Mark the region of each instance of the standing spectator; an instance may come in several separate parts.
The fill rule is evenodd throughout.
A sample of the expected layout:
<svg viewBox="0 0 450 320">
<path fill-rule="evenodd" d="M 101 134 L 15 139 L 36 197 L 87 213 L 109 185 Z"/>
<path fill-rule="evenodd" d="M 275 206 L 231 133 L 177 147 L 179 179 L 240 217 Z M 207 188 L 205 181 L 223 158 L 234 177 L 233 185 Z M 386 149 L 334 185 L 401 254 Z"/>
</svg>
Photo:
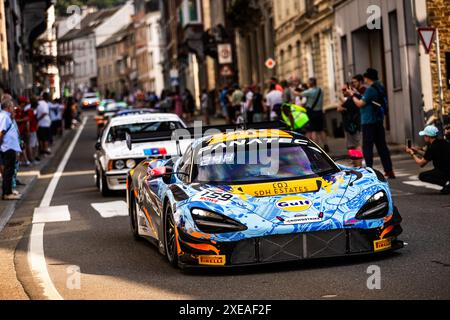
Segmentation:
<svg viewBox="0 0 450 320">
<path fill-rule="evenodd" d="M 19 106 L 15 110 L 15 119 L 18 126 L 19 134 L 20 135 L 21 147 L 23 151 L 20 156 L 21 165 L 29 166 L 31 164 L 29 156 L 30 156 L 29 147 L 30 132 L 29 128 L 30 124 L 30 120 L 28 114 L 25 110 L 28 103 L 28 99 L 23 96 L 19 96 Z"/>
<path fill-rule="evenodd" d="M 176 89 L 173 99 L 169 96 L 165 98 L 169 100 L 165 103 L 167 103 L 174 106 L 175 113 L 181 118 L 183 117 L 183 104 L 182 99 L 180 95 L 179 89 Z"/>
<path fill-rule="evenodd" d="M 227 123 L 229 124 L 233 124 L 236 114 L 236 112 L 232 105 L 232 91 L 230 90 L 228 90 L 225 97 L 225 101 L 227 110 Z"/>
<path fill-rule="evenodd" d="M 258 85 L 256 86 L 255 87 L 255 91 L 252 99 L 253 111 L 253 117 L 252 119 L 253 123 L 256 123 L 264 121 L 264 113 L 263 96 L 261 93 L 261 89 L 259 85 Z"/>
<path fill-rule="evenodd" d="M 0 150 L 2 154 L 3 165 L 4 167 L 2 177 L 2 192 L 3 200 L 17 200 L 21 199 L 21 194 L 17 193 L 13 193 L 13 178 L 16 166 L 16 161 L 17 153 L 22 151 L 20 147 L 18 130 L 17 132 L 13 122 L 14 105 L 13 101 L 8 99 L 9 100 L 2 100 L 1 107 L 2 105 L 2 110 L 0 113 L 0 144 L 1 142 Z"/>
<path fill-rule="evenodd" d="M 363 96 L 351 89 L 346 89 L 350 92 L 348 94 L 353 96 L 353 100 L 356 106 L 360 108 L 363 144 L 363 152 L 367 167 L 373 167 L 373 146 L 375 144 L 383 166 L 385 171 L 385 176 L 391 179 L 395 179 L 390 153 L 386 142 L 384 124 L 383 126 L 384 116 L 381 105 L 386 99 L 385 89 L 379 80 L 377 70 L 369 68 L 364 75 L 364 78 L 369 87 L 366 90 Z"/>
<path fill-rule="evenodd" d="M 270 121 L 274 121 L 280 119 L 281 117 L 282 94 L 283 93 L 276 89 L 276 86 L 273 82 L 270 86 L 268 94 L 266 96 L 266 103 L 268 108 L 269 116 Z"/>
<path fill-rule="evenodd" d="M 200 99 L 201 101 L 201 108 L 202 114 L 204 118 L 204 121 L 206 125 L 210 125 L 209 114 L 208 115 L 209 109 L 208 107 L 209 103 L 209 98 L 208 93 L 206 89 L 203 89 L 202 92 Z"/>
<path fill-rule="evenodd" d="M 270 78 L 269 87 L 273 84 L 275 85 L 275 90 L 282 92 L 283 92 L 283 88 L 279 83 L 277 78 L 276 77 L 272 77 Z"/>
<path fill-rule="evenodd" d="M 418 134 L 423 137 L 427 145 L 427 148 L 425 152 L 418 148 L 413 147 L 412 149 L 407 148 L 405 152 L 409 153 L 420 167 L 425 167 L 429 162 L 433 162 L 434 169 L 429 171 L 423 172 L 419 174 L 419 180 L 429 183 L 438 185 L 443 187 L 441 193 L 446 195 L 450 194 L 450 143 L 443 139 L 439 139 L 438 136 L 439 131 L 436 126 L 430 125 Z"/>
<path fill-rule="evenodd" d="M 61 103 L 60 99 L 55 99 L 52 104 L 49 104 L 49 109 L 51 121 L 51 135 L 52 137 L 57 135 L 60 136 L 62 135 L 62 120 L 64 107 Z"/>
<path fill-rule="evenodd" d="M 49 113 L 49 106 L 48 104 L 49 96 L 47 92 L 42 95 L 42 99 L 38 103 L 36 111 L 36 115 L 38 122 L 38 132 L 37 132 L 39 143 L 40 154 L 50 154 L 49 145 L 51 138 L 51 131 L 50 129 L 51 125 L 51 121 Z"/>
<path fill-rule="evenodd" d="M 234 84 L 233 89 L 234 89 L 232 94 L 231 97 L 231 101 L 232 107 L 234 110 L 232 121 L 234 123 L 236 119 L 235 118 L 236 113 L 240 113 L 241 108 L 241 104 L 243 100 L 244 96 L 244 94 L 242 90 L 240 88 L 238 84 Z"/>
<path fill-rule="evenodd" d="M 254 102 L 253 100 L 254 98 L 254 90 L 255 90 L 253 86 L 249 86 L 246 91 L 245 96 L 245 100 L 243 106 L 242 114 L 246 123 L 253 123 Z"/>
<path fill-rule="evenodd" d="M 73 114 L 74 113 L 73 110 L 75 106 L 76 108 L 76 104 L 73 98 L 71 96 L 67 98 L 65 105 L 64 112 L 63 110 L 64 127 L 66 130 L 70 130 L 72 128 Z"/>
<path fill-rule="evenodd" d="M 193 121 L 195 110 L 195 100 L 192 94 L 189 89 L 186 88 L 183 97 L 183 110 L 186 115 L 186 120 L 189 122 Z"/>
<path fill-rule="evenodd" d="M 302 96 L 302 92 L 305 90 L 306 86 L 301 84 L 294 89 L 295 104 L 299 106 L 306 107 L 307 99 L 306 97 Z"/>
<path fill-rule="evenodd" d="M 337 111 L 342 114 L 343 125 L 347 144 L 347 149 L 350 150 L 355 150 L 353 149 L 361 150 L 361 126 L 360 113 L 359 109 L 355 104 L 351 96 L 348 92 L 348 86 L 347 85 L 341 89 L 344 96 L 343 102 L 338 106 Z"/>
<path fill-rule="evenodd" d="M 306 97 L 307 100 L 306 105 L 310 122 L 308 130 L 310 134 L 311 139 L 317 142 L 321 141 L 325 152 L 329 152 L 329 148 L 327 142 L 327 137 L 324 128 L 324 113 L 323 108 L 324 94 L 322 89 L 317 86 L 317 82 L 316 78 L 310 78 L 308 82 L 308 89 L 302 92 L 302 96 Z"/>
<path fill-rule="evenodd" d="M 294 100 L 292 92 L 288 81 L 287 80 L 283 80 L 281 83 L 283 90 L 282 96 L 283 104 L 285 103 L 289 104 L 293 102 L 294 102 Z"/>
<path fill-rule="evenodd" d="M 37 134 L 38 127 L 38 123 L 36 115 L 36 111 L 38 104 L 36 98 L 32 97 L 30 100 L 30 104 L 25 107 L 25 112 L 27 113 L 29 120 L 29 130 L 30 134 L 29 145 L 29 150 L 26 152 L 29 152 L 28 157 L 32 163 L 36 164 L 40 162 L 40 159 L 38 154 L 39 152 L 38 148 L 39 146 Z"/>
<path fill-rule="evenodd" d="M 226 95 L 227 97 L 228 87 L 226 86 L 224 86 L 219 95 L 219 101 L 220 103 L 222 116 L 226 119 L 228 119 L 227 106 L 227 100 Z"/>
</svg>

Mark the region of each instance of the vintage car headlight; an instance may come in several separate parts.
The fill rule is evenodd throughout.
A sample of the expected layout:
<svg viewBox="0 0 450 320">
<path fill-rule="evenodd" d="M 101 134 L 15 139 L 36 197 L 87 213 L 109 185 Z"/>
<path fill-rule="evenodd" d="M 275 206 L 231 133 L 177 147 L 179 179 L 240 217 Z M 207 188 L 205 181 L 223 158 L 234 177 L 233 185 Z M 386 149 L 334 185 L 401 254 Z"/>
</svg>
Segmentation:
<svg viewBox="0 0 450 320">
<path fill-rule="evenodd" d="M 137 162 L 133 159 L 128 159 L 126 162 L 126 167 L 129 169 L 131 169 L 135 167 L 136 163 Z"/>
<path fill-rule="evenodd" d="M 125 164 L 124 160 L 116 160 L 115 163 L 115 165 L 114 165 L 116 169 L 121 170 L 125 168 Z"/>
<path fill-rule="evenodd" d="M 371 196 L 363 206 L 358 212 L 354 218 L 361 220 L 374 219 L 379 219 L 387 216 L 389 208 L 389 204 L 387 195 L 384 191 L 380 191 Z"/>
<path fill-rule="evenodd" d="M 248 228 L 246 226 L 232 219 L 217 213 L 201 209 L 195 208 L 191 210 L 191 214 L 196 224 L 200 231 L 207 233 L 222 233 L 240 231 L 246 230 Z"/>
</svg>

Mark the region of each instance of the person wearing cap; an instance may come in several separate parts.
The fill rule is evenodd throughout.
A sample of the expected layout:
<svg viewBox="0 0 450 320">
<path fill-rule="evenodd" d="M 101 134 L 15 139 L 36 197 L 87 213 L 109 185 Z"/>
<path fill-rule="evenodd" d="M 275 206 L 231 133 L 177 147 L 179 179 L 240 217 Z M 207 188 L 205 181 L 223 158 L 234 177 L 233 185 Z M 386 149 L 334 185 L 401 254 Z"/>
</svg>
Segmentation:
<svg viewBox="0 0 450 320">
<path fill-rule="evenodd" d="M 429 162 L 433 162 L 434 169 L 420 173 L 419 176 L 419 180 L 429 183 L 438 185 L 443 187 L 441 193 L 446 194 L 450 194 L 450 143 L 442 139 L 438 138 L 439 131 L 436 126 L 431 125 L 426 127 L 423 131 L 419 132 L 419 135 L 423 137 L 427 145 L 426 152 L 419 148 L 411 147 L 413 148 L 406 148 L 406 152 L 409 153 L 420 167 L 425 167 Z"/>
<path fill-rule="evenodd" d="M 380 112 L 380 106 L 378 106 L 376 101 L 386 96 L 380 97 L 380 95 L 385 92 L 385 90 L 379 79 L 377 70 L 370 68 L 363 75 L 365 81 L 368 86 L 363 95 L 351 89 L 347 89 L 349 95 L 351 95 L 356 106 L 360 108 L 362 136 L 363 143 L 362 143 L 364 158 L 368 167 L 373 167 L 373 146 L 375 145 L 381 160 L 387 178 L 395 179 L 391 157 L 387 144 L 385 134 L 385 129 L 383 124 L 384 120 L 383 112 Z"/>
</svg>

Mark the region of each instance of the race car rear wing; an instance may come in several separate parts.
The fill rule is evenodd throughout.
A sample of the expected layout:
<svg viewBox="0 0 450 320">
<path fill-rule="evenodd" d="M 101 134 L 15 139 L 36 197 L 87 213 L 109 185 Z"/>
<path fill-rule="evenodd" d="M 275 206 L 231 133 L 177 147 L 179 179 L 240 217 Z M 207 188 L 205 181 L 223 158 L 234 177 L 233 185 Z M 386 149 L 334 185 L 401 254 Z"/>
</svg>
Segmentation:
<svg viewBox="0 0 450 320">
<path fill-rule="evenodd" d="M 178 147 L 179 145 L 179 139 L 197 139 L 205 136 L 205 134 L 217 133 L 217 131 L 224 133 L 234 131 L 252 129 L 258 130 L 259 129 L 288 129 L 285 123 L 280 121 L 273 121 L 269 122 L 262 122 L 249 124 L 231 125 L 204 126 L 198 127 L 190 127 L 185 129 L 140 133 L 126 133 L 126 141 L 128 149 L 131 150 L 133 144 L 139 143 L 163 141 L 176 141 Z"/>
</svg>

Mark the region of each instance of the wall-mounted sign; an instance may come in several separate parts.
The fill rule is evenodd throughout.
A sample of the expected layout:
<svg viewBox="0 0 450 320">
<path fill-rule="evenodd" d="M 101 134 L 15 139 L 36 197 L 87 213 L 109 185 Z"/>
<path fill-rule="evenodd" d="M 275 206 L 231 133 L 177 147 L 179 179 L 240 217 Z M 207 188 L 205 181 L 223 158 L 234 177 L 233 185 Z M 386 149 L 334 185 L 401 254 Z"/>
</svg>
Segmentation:
<svg viewBox="0 0 450 320">
<path fill-rule="evenodd" d="M 218 52 L 219 64 L 231 64 L 233 61 L 232 53 L 232 49 L 231 44 L 219 44 L 218 47 Z"/>
</svg>

